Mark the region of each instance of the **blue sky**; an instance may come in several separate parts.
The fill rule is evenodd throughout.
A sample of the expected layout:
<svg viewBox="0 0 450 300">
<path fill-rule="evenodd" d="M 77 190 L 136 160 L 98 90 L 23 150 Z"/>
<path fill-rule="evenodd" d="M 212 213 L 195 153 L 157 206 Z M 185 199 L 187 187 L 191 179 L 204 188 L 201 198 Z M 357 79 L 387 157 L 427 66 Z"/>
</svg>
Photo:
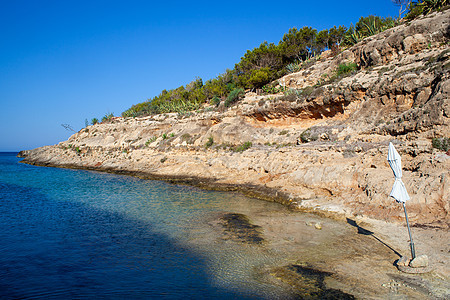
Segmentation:
<svg viewBox="0 0 450 300">
<path fill-rule="evenodd" d="M 228 68 L 232 69 L 247 50 L 257 47 L 264 41 L 277 43 L 290 28 L 308 26 L 320 30 L 340 25 L 348 26 L 357 22 L 360 17 L 371 14 L 385 17 L 398 15 L 398 9 L 390 0 L 370 1 L 212 1 L 158 1 L 158 5 L 151 1 L 124 1 L 104 0 L 54 1 L 0 0 L 0 151 L 17 151 L 55 144 L 68 138 L 72 133 L 64 129 L 60 124 L 69 124 L 76 130 L 84 128 L 85 119 L 100 118 L 110 112 L 118 116 L 132 105 L 156 96 L 164 89 L 172 89 L 190 82 L 198 76 L 205 81 L 222 73 Z"/>
</svg>

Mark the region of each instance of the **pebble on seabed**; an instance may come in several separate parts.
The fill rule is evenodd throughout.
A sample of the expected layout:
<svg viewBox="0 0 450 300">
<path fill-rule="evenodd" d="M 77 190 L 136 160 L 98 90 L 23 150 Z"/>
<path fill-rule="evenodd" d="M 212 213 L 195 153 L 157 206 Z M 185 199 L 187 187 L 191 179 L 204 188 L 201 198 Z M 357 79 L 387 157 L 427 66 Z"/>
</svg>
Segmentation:
<svg viewBox="0 0 450 300">
<path fill-rule="evenodd" d="M 321 223 L 311 222 L 307 222 L 306 225 L 309 226 L 313 226 L 317 229 L 320 230 L 322 229 L 322 225 Z"/>
</svg>

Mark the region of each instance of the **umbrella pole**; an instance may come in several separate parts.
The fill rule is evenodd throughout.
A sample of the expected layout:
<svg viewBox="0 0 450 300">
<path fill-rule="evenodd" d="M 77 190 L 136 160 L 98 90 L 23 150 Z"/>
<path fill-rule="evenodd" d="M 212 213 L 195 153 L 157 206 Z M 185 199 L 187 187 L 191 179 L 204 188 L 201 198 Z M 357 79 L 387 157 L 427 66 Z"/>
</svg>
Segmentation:
<svg viewBox="0 0 450 300">
<path fill-rule="evenodd" d="M 402 202 L 405 214 L 406 221 L 409 235 L 410 239 L 410 246 L 412 258 L 413 260 L 416 257 L 415 254 L 414 242 L 413 241 L 411 231 L 410 229 L 408 217 L 406 209 L 405 202 Z"/>
</svg>

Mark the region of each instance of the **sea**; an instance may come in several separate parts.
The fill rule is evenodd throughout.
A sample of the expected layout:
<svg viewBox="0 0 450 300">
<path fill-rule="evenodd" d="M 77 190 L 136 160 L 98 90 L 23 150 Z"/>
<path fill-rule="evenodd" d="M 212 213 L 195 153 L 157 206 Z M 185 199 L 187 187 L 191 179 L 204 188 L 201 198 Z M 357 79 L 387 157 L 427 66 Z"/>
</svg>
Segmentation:
<svg viewBox="0 0 450 300">
<path fill-rule="evenodd" d="M 33 166 L 21 162 L 16 153 L 2 152 L 0 158 L 0 299 L 225 299 L 284 299 L 290 295 L 285 288 L 261 275 L 261 270 L 276 264 L 280 258 L 264 250 L 262 246 L 226 239 L 216 218 L 225 213 L 232 213 L 250 215 L 256 212 L 275 212 L 286 211 L 285 207 L 278 204 L 245 197 L 239 193 L 202 190 L 194 187 L 93 171 Z"/>
</svg>

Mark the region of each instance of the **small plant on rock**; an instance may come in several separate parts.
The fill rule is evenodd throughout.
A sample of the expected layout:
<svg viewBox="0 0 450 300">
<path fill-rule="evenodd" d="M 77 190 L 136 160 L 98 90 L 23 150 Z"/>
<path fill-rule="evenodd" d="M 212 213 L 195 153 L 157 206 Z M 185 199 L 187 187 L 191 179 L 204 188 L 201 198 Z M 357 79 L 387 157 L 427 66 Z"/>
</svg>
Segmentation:
<svg viewBox="0 0 450 300">
<path fill-rule="evenodd" d="M 112 113 L 106 113 L 108 114 L 104 114 L 106 115 L 102 117 L 102 122 L 111 121 L 114 116 L 114 114 Z"/>
<path fill-rule="evenodd" d="M 307 129 L 301 133 L 300 137 L 300 141 L 303 143 L 307 143 L 309 142 L 318 140 L 318 135 L 316 134 L 312 134 L 311 129 L 312 128 L 309 128 Z"/>
<path fill-rule="evenodd" d="M 240 100 L 245 94 L 245 93 L 244 89 L 240 88 L 235 88 L 237 89 L 232 90 L 226 99 L 224 103 L 225 107 L 229 107 L 233 104 Z"/>
<path fill-rule="evenodd" d="M 157 137 L 155 136 L 152 137 L 146 141 L 145 145 L 148 146 L 155 141 L 156 141 Z"/>
<path fill-rule="evenodd" d="M 450 138 L 433 138 L 432 141 L 432 147 L 446 152 L 450 149 Z"/>
<path fill-rule="evenodd" d="M 303 62 L 299 60 L 291 63 L 286 66 L 286 69 L 289 74 L 292 73 L 294 73 L 299 71 L 303 68 L 302 67 Z"/>
<path fill-rule="evenodd" d="M 236 152 L 242 152 L 248 149 L 252 146 L 252 143 L 250 142 L 246 142 L 242 144 L 233 148 L 233 151 Z"/>
<path fill-rule="evenodd" d="M 219 97 L 215 96 L 211 99 L 210 103 L 211 105 L 216 106 L 216 107 L 220 104 L 221 100 Z"/>
<path fill-rule="evenodd" d="M 357 64 L 355 63 L 350 63 L 346 64 L 344 63 L 339 65 L 336 71 L 338 77 L 344 75 L 345 75 L 357 69 Z"/>
<path fill-rule="evenodd" d="M 213 137 L 209 137 L 207 143 L 206 141 L 205 147 L 207 148 L 211 147 L 214 143 Z"/>
</svg>

